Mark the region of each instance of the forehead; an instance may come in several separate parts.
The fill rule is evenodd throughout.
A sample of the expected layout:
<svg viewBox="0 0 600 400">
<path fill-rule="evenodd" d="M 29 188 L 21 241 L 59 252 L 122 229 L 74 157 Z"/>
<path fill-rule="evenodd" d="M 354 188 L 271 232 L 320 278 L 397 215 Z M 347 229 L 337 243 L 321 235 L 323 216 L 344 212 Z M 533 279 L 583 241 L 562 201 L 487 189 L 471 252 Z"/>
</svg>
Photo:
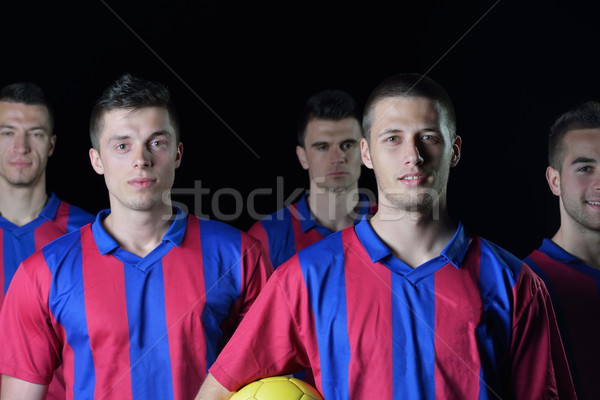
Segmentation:
<svg viewBox="0 0 600 400">
<path fill-rule="evenodd" d="M 4 101 L 0 101 L 0 119 L 4 124 L 11 121 L 23 123 L 29 122 L 36 125 L 47 124 L 49 119 L 49 113 L 47 108 L 43 105 L 32 105 L 20 103 Z"/>
<path fill-rule="evenodd" d="M 580 129 L 569 131 L 564 138 L 565 162 L 569 162 L 575 158 L 582 157 L 592 158 L 600 161 L 600 129 Z"/>
<path fill-rule="evenodd" d="M 426 124 L 429 127 L 439 127 L 440 117 L 433 100 L 422 97 L 388 97 L 380 100 L 373 106 L 373 114 L 372 133 L 379 132 L 386 129 L 396 129 L 421 127 Z"/>
<path fill-rule="evenodd" d="M 105 112 L 102 117 L 103 121 L 100 134 L 102 137 L 125 136 L 149 136 L 160 132 L 173 135 L 175 130 L 168 112 L 165 108 L 157 107 L 147 107 L 136 110 L 130 109 L 116 109 Z"/>
<path fill-rule="evenodd" d="M 309 121 L 306 128 L 305 143 L 309 145 L 316 142 L 324 142 L 354 140 L 359 140 L 361 136 L 361 132 L 359 122 L 354 118 L 349 117 L 339 120 L 335 120 L 313 119 Z"/>
</svg>

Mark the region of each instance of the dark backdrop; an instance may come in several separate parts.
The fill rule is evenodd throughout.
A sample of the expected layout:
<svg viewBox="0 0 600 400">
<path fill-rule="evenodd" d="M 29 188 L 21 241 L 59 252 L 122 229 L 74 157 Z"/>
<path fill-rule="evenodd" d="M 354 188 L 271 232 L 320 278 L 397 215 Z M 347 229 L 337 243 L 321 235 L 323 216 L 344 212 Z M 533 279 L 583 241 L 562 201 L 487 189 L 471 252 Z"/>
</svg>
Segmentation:
<svg viewBox="0 0 600 400">
<path fill-rule="evenodd" d="M 348 3 L 284 2 L 272 7 L 255 1 L 238 5 L 225 2 L 169 1 L 120 2 L 109 0 L 52 4 L 41 2 L 3 5 L 0 85 L 22 80 L 33 80 L 45 88 L 56 108 L 57 149 L 49 164 L 48 186 L 62 198 L 95 212 L 109 205 L 102 178 L 93 173 L 87 154 L 89 109 L 103 88 L 125 71 L 168 83 L 174 95 L 183 127 L 184 158 L 176 180 L 174 199 L 186 205 L 192 212 L 225 221 L 244 230 L 252 224 L 254 213 L 272 212 L 281 200 L 307 185 L 307 176 L 298 163 L 294 152 L 296 115 L 304 100 L 315 91 L 327 88 L 345 88 L 362 102 L 370 89 L 384 77 L 399 72 L 425 72 L 447 88 L 456 105 L 459 133 L 463 138 L 463 158 L 452 172 L 449 195 L 451 213 L 485 236 L 522 257 L 538 246 L 544 236 L 552 235 L 558 226 L 558 204 L 545 183 L 547 131 L 555 117 L 578 102 L 600 98 L 597 12 L 585 1 L 479 1 L 463 3 L 434 1 L 419 6 L 398 2 L 383 5 L 371 2 L 354 6 Z M 372 171 L 364 169 L 360 185 L 375 190 Z"/>
</svg>

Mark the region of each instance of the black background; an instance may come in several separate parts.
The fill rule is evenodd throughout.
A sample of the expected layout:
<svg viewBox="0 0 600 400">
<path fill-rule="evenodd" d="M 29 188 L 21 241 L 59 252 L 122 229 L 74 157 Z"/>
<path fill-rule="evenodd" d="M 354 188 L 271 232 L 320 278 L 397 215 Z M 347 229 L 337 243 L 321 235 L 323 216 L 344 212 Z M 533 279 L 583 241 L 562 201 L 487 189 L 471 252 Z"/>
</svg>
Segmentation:
<svg viewBox="0 0 600 400">
<path fill-rule="evenodd" d="M 35 81 L 45 89 L 55 107 L 58 142 L 48 168 L 48 187 L 62 198 L 95 213 L 109 204 L 103 178 L 94 173 L 89 163 L 88 123 L 91 106 L 102 90 L 124 72 L 168 83 L 178 107 L 183 131 L 184 158 L 175 183 L 175 200 L 187 205 L 191 212 L 226 221 L 245 231 L 253 221 L 246 198 L 256 194 L 253 209 L 260 214 L 273 211 L 278 205 L 275 192 L 286 198 L 309 183 L 294 154 L 296 116 L 304 100 L 315 91 L 327 88 L 346 89 L 362 102 L 371 88 L 386 76 L 400 72 L 425 72 L 444 86 L 455 102 L 459 133 L 463 138 L 463 159 L 452 172 L 449 193 L 450 213 L 483 235 L 522 257 L 538 246 L 544 236 L 552 236 L 558 226 L 558 204 L 545 183 L 547 132 L 555 117 L 576 104 L 591 99 L 600 99 L 598 13 L 587 1 L 527 1 L 424 2 L 420 4 L 397 2 L 379 3 L 283 2 L 271 4 L 248 2 L 146 1 L 120 2 L 109 0 L 72 2 L 23 2 L 2 6 L 1 85 L 18 81 Z M 375 191 L 373 172 L 365 168 L 360 182 L 363 187 Z"/>
</svg>

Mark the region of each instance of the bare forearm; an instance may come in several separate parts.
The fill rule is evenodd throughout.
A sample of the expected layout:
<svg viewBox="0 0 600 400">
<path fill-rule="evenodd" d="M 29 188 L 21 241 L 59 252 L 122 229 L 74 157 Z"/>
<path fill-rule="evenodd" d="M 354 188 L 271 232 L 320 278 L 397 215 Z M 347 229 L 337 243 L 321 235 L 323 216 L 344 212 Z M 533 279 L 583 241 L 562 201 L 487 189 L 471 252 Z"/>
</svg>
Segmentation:
<svg viewBox="0 0 600 400">
<path fill-rule="evenodd" d="M 195 399 L 196 400 L 226 400 L 230 398 L 233 393 L 229 391 L 225 388 L 209 373 L 201 387 L 199 392 Z"/>
<path fill-rule="evenodd" d="M 0 400 L 42 400 L 46 392 L 47 386 L 28 382 L 6 375 L 2 375 L 2 383 L 1 387 Z"/>
</svg>

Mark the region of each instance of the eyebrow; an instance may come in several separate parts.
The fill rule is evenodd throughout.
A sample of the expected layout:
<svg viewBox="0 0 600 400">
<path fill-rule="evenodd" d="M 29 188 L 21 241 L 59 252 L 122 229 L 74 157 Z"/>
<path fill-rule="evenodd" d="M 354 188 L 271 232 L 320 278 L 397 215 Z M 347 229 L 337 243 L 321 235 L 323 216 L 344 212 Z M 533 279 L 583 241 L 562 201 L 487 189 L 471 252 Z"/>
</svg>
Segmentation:
<svg viewBox="0 0 600 400">
<path fill-rule="evenodd" d="M 388 128 L 383 131 L 379 133 L 378 137 L 380 137 L 386 135 L 386 134 L 399 133 L 406 132 L 402 129 L 396 128 Z M 442 133 L 440 128 L 436 127 L 430 126 L 432 127 L 426 127 L 418 130 L 419 133 L 427 132 Z"/>
<path fill-rule="evenodd" d="M 595 159 L 586 157 L 578 157 L 572 161 L 571 165 L 577 164 L 580 163 L 595 163 L 597 162 Z"/>
<path fill-rule="evenodd" d="M 152 133 L 150 136 L 150 140 L 158 136 L 168 136 L 170 137 L 175 135 L 171 132 L 166 130 L 163 130 Z M 108 140 L 112 141 L 116 141 L 128 139 L 132 137 L 131 135 L 115 135 Z"/>
<path fill-rule="evenodd" d="M 48 130 L 43 126 L 34 126 L 28 129 L 27 130 L 27 131 L 38 130 Z M 11 129 L 16 129 L 16 126 L 8 124 L 2 124 L 0 127 L 2 129 L 6 128 Z"/>
</svg>

